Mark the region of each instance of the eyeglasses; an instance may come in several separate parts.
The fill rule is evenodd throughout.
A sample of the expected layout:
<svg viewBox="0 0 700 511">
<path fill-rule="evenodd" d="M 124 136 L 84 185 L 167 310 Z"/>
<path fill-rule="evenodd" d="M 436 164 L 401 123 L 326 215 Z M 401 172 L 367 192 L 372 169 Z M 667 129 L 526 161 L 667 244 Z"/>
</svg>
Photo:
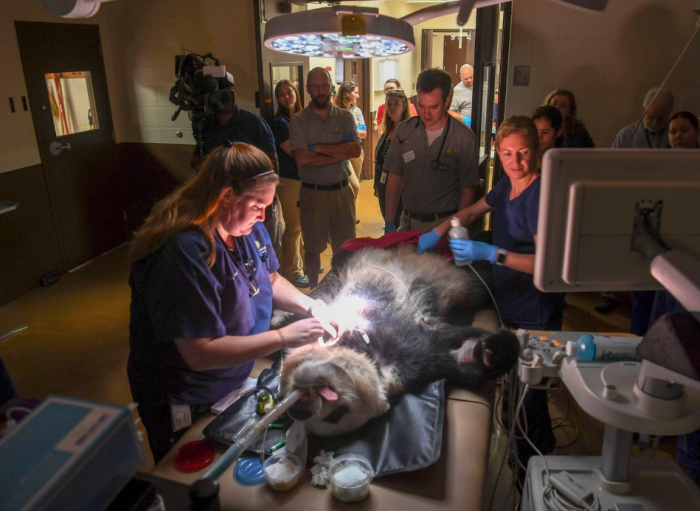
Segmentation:
<svg viewBox="0 0 700 511">
<path fill-rule="evenodd" d="M 331 89 L 331 85 L 327 83 L 325 84 L 320 84 L 322 85 L 314 84 L 308 84 L 309 89 L 315 91 L 323 90 L 324 91 L 328 91 Z"/>
</svg>

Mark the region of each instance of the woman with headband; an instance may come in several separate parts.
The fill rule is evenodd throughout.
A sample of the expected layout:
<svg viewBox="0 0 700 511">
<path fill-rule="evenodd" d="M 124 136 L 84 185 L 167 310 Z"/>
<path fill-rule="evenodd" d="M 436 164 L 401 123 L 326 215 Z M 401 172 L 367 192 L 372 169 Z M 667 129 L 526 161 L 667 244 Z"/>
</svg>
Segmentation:
<svg viewBox="0 0 700 511">
<path fill-rule="evenodd" d="M 309 318 L 275 331 L 270 331 L 272 308 L 301 313 L 322 313 L 322 308 L 276 273 L 279 265 L 263 222 L 265 209 L 273 200 L 278 179 L 267 156 L 261 151 L 246 143 L 235 143 L 228 147 L 218 148 L 208 157 L 200 171 L 187 183 L 156 205 L 142 227 L 136 232 L 129 251 L 131 296 L 130 351 L 127 371 L 134 400 L 139 403 L 139 412 L 147 433 L 156 464 L 192 423 L 209 410 L 210 406 L 240 386 L 248 378 L 256 358 L 287 348 L 297 347 L 314 342 L 325 332 L 320 320 Z"/>
</svg>

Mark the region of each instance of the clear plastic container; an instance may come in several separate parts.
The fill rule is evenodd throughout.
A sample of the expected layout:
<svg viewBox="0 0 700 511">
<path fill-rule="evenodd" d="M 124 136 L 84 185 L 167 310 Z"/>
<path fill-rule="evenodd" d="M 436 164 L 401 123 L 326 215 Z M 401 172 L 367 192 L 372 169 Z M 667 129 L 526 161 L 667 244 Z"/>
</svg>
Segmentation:
<svg viewBox="0 0 700 511">
<path fill-rule="evenodd" d="M 278 491 L 287 491 L 293 488 L 299 481 L 303 472 L 303 467 L 298 457 L 293 454 L 284 452 L 275 454 L 266 460 L 263 465 L 263 472 L 268 483 L 273 490 Z"/>
<path fill-rule="evenodd" d="M 449 229 L 448 236 L 451 239 L 464 239 L 468 240 L 469 238 L 468 230 L 462 226 L 460 220 L 456 217 L 451 217 L 450 222 L 451 228 Z M 465 266 L 471 264 L 471 261 L 457 261 L 455 258 L 455 265 L 460 266 Z"/>
<path fill-rule="evenodd" d="M 370 484 L 373 478 L 374 474 L 371 464 L 367 459 L 359 455 L 353 454 L 345 454 L 334 459 L 330 467 L 330 479 L 332 490 L 334 497 L 343 502 L 360 502 L 368 496 L 370 488 Z"/>
</svg>

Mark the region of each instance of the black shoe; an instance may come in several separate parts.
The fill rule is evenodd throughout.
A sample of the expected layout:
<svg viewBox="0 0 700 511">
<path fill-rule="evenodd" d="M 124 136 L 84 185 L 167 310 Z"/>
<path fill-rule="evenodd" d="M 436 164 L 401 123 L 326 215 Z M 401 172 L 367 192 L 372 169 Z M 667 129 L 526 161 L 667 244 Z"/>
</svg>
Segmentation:
<svg viewBox="0 0 700 511">
<path fill-rule="evenodd" d="M 621 303 L 620 301 L 615 299 L 605 297 L 604 302 L 595 306 L 595 311 L 600 314 L 606 315 L 610 314 L 615 310 L 620 307 Z"/>
<path fill-rule="evenodd" d="M 325 269 L 323 266 L 320 266 L 319 271 L 319 273 L 323 273 Z"/>
</svg>

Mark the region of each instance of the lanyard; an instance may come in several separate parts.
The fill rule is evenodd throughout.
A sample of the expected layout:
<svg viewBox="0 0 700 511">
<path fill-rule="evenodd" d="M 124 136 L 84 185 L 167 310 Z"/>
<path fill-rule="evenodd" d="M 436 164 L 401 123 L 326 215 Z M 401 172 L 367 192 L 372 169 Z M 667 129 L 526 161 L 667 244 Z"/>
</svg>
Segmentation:
<svg viewBox="0 0 700 511">
<path fill-rule="evenodd" d="M 218 232 L 216 234 L 222 242 L 235 267 L 236 267 L 248 286 L 249 290 L 249 297 L 254 297 L 259 293 L 260 289 L 258 282 L 256 278 L 257 267 L 254 259 L 249 257 L 245 248 L 245 243 L 241 243 L 237 237 L 233 237 L 236 249 L 229 247 L 221 237 Z"/>
</svg>

